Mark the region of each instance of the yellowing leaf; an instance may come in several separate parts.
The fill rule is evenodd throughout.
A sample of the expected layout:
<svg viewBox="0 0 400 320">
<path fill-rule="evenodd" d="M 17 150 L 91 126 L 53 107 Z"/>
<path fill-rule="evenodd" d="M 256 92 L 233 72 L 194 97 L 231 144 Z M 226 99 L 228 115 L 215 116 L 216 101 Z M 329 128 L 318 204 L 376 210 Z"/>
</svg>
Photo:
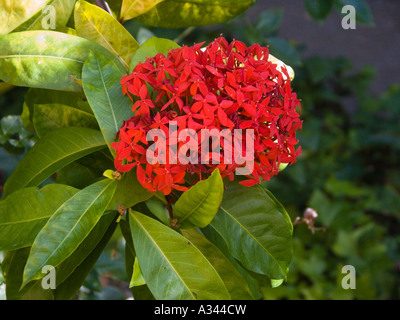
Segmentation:
<svg viewBox="0 0 400 320">
<path fill-rule="evenodd" d="M 79 1 L 76 3 L 74 16 L 75 22 L 75 26 L 77 34 L 82 37 L 95 42 L 106 48 L 118 58 L 127 70 L 129 69 L 129 65 L 133 55 L 139 47 L 138 43 L 136 41 L 132 36 L 115 18 L 102 9 L 85 1 Z"/>
<path fill-rule="evenodd" d="M 41 10 L 43 6 L 47 4 L 48 0 L 2 0 L 0 8 L 0 36 L 6 34 L 10 32 L 32 17 Z"/>
<path fill-rule="evenodd" d="M 146 12 L 151 9 L 159 3 L 165 0 L 123 0 L 121 10 L 121 18 L 124 20 L 128 20 L 145 13 Z"/>
</svg>

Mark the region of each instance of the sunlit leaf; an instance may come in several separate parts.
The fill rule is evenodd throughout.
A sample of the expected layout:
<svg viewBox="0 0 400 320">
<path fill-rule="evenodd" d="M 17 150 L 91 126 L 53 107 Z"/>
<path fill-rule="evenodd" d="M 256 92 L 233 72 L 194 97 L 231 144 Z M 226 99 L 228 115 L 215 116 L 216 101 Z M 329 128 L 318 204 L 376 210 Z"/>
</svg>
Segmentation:
<svg viewBox="0 0 400 320">
<path fill-rule="evenodd" d="M 83 69 L 82 79 L 83 83 L 83 89 L 103 134 L 104 138 L 108 145 L 112 154 L 115 154 L 115 150 L 110 147 L 110 144 L 115 141 L 117 133 L 124 121 L 128 119 L 133 115 L 132 108 L 132 103 L 128 96 L 123 95 L 120 83 L 121 78 L 124 74 L 115 61 L 106 59 L 103 55 L 91 53 L 85 63 Z"/>
<path fill-rule="evenodd" d="M 102 9 L 85 1 L 78 1 L 75 7 L 74 16 L 76 33 L 80 36 L 98 43 L 107 49 L 116 56 L 117 56 L 126 69 L 127 71 L 132 57 L 139 46 L 135 39 L 132 36 L 117 20 L 108 13 Z"/>
<path fill-rule="evenodd" d="M 46 4 L 49 0 L 3 0 L 0 7 L 0 36 L 8 33 L 16 28 L 23 23 L 28 20 L 41 10 Z"/>
<path fill-rule="evenodd" d="M 63 27 L 65 27 L 70 17 L 74 7 L 76 0 L 47 0 L 46 5 L 42 7 L 40 11 L 27 21 L 14 30 L 14 32 L 33 30 L 45 30 L 52 27 L 52 23 L 54 23 L 54 28 L 58 30 Z M 54 19 L 54 21 L 51 20 Z"/>
<path fill-rule="evenodd" d="M 59 32 L 51 31 L 28 31 L 24 32 L 13 33 L 0 37 L 0 79 L 13 85 L 65 91 L 83 91 L 79 81 L 81 78 L 82 68 L 85 61 L 90 52 L 97 52 L 112 60 L 117 58 L 105 48 L 98 44 L 83 38 Z"/>
<path fill-rule="evenodd" d="M 147 58 L 153 57 L 159 53 L 161 53 L 167 56 L 169 50 L 176 48 L 180 48 L 180 46 L 172 40 L 154 37 L 152 37 L 145 41 L 139 48 L 136 52 L 132 59 L 130 66 L 130 72 L 132 72 L 136 65 L 141 62 L 145 62 Z"/>
<path fill-rule="evenodd" d="M 151 9 L 164 0 L 145 0 L 147 1 L 141 0 L 123 0 L 122 2 L 121 13 L 121 18 L 124 20 L 128 20 L 140 15 L 143 14 Z"/>
<path fill-rule="evenodd" d="M 144 13 L 134 16 L 140 12 L 136 11 L 132 14 L 137 21 L 150 26 L 166 28 L 182 28 L 190 26 L 200 26 L 216 24 L 225 22 L 235 17 L 249 8 L 254 2 L 254 0 L 217 0 L 213 1 L 205 0 L 172 0 L 156 1 L 157 5 L 152 5 L 150 9 L 147 5 L 142 5 L 148 1 L 140 0 L 142 1 L 126 1 L 127 3 L 138 6 Z"/>
</svg>

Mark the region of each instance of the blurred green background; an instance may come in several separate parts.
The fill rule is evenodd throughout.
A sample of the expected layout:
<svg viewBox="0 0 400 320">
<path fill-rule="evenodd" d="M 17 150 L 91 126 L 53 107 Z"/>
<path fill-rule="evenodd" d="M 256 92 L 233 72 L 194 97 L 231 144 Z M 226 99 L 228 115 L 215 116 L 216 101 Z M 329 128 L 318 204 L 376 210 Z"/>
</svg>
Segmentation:
<svg viewBox="0 0 400 320">
<path fill-rule="evenodd" d="M 169 30 L 146 27 L 132 20 L 124 25 L 140 43 L 154 35 L 190 45 L 195 42 L 210 41 L 221 34 L 229 39 L 235 38 L 249 45 L 256 43 L 269 46 L 271 53 L 293 67 L 296 75 L 292 85 L 302 101 L 303 130 L 297 135 L 303 151 L 295 164 L 264 184 L 286 208 L 294 222 L 309 206 L 319 214 L 314 226 L 326 229 L 313 232 L 304 223 L 294 226 L 294 256 L 287 281 L 278 288 L 272 289 L 266 286 L 262 289 L 263 299 L 400 299 L 400 82 L 398 58 L 400 54 L 400 23 L 398 19 L 400 8 L 398 1 L 357 0 L 349 1 L 335 0 L 319 1 L 315 0 L 293 1 L 259 0 L 252 8 L 229 23 L 185 30 Z M 26 89 L 13 87 L 0 82 L 0 187 L 35 139 L 35 135 L 21 125 L 21 117 Z M 117 232 L 80 292 L 80 299 L 124 299 L 130 296 L 125 271 L 124 246 L 120 236 Z M 355 5 L 357 10 L 357 30 L 344 30 L 341 26 L 341 9 L 346 3 Z M 343 265 L 353 265 L 356 271 L 356 289 L 342 289 L 341 282 L 345 275 L 341 272 Z"/>
</svg>

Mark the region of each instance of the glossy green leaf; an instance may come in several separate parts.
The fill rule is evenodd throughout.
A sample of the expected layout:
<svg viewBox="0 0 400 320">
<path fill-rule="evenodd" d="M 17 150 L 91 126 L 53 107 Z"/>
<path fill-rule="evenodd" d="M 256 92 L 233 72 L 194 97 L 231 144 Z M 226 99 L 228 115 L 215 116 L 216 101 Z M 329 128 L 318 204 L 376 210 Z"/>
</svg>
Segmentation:
<svg viewBox="0 0 400 320">
<path fill-rule="evenodd" d="M 70 17 L 74 7 L 76 0 L 47 0 L 46 5 L 42 7 L 40 11 L 27 21 L 14 30 L 14 32 L 33 30 L 43 30 L 50 29 L 54 28 L 58 30 L 60 28 L 65 27 Z"/>
<path fill-rule="evenodd" d="M 42 137 L 49 132 L 61 128 L 70 126 L 77 127 L 85 127 L 94 129 L 98 129 L 98 125 L 95 117 L 91 114 L 72 107 L 60 104 L 46 104 L 42 105 L 34 105 L 33 124 L 35 130 L 39 137 Z"/>
<path fill-rule="evenodd" d="M 28 31 L 24 32 L 13 33 L 0 37 L 0 79 L 13 85 L 67 91 L 82 91 L 80 83 L 82 69 L 84 62 L 90 51 L 97 52 L 112 60 L 117 58 L 103 47 L 98 44 L 83 38 L 59 32 L 51 31 Z"/>
<path fill-rule="evenodd" d="M 117 213 L 112 212 L 103 215 L 100 220 L 85 239 L 73 253 L 56 268 L 56 289 L 43 289 L 41 285 L 41 280 L 32 281 L 20 290 L 23 278 L 23 271 L 27 261 L 30 251 L 30 247 L 12 251 L 7 254 L 3 265 L 6 269 L 6 295 L 8 300 L 41 300 L 60 299 L 64 300 L 73 298 L 73 297 L 82 285 L 84 280 L 87 276 L 104 247 L 115 230 L 117 223 L 115 222 Z"/>
<path fill-rule="evenodd" d="M 115 155 L 115 150 L 110 147 L 110 143 L 114 142 L 118 131 L 122 125 L 124 120 L 128 119 L 133 115 L 132 108 L 132 103 L 128 96 L 123 95 L 120 83 L 121 77 L 124 73 L 115 62 L 95 53 L 91 53 L 86 61 L 84 65 L 82 78 L 84 91 L 102 132 L 105 140 L 110 149 L 111 153 Z"/>
<path fill-rule="evenodd" d="M 134 211 L 130 211 L 129 216 L 129 220 L 135 249 L 143 277 L 152 293 L 156 299 L 187 300 L 209 300 L 213 299 L 220 300 L 231 298 L 222 280 L 212 265 L 194 245 L 180 234 L 160 222 L 142 214 Z"/>
<path fill-rule="evenodd" d="M 159 53 L 161 53 L 167 56 L 169 50 L 177 48 L 180 48 L 180 46 L 172 40 L 154 37 L 152 37 L 145 41 L 139 48 L 136 52 L 132 59 L 130 66 L 130 72 L 132 72 L 136 65 L 141 62 L 145 62 L 147 58 L 153 57 Z"/>
<path fill-rule="evenodd" d="M 174 217 L 178 219 L 178 225 L 182 228 L 197 226 L 198 227 L 203 228 L 209 224 L 217 213 L 223 197 L 224 191 L 224 186 L 219 170 L 214 170 L 210 177 L 208 179 L 200 181 L 182 194 L 175 204 L 173 210 Z"/>
<path fill-rule="evenodd" d="M 69 186 L 57 184 L 49 184 L 40 189 L 32 187 L 21 189 L 17 191 L 4 200 L 0 202 L 0 250 L 8 251 L 13 250 L 31 245 L 38 233 L 52 214 L 67 200 L 75 194 L 78 190 Z"/>
<path fill-rule="evenodd" d="M 253 0 L 217 0 L 213 1 L 205 0 L 166 0 L 155 2 L 159 2 L 149 10 L 140 15 L 135 17 L 137 21 L 150 26 L 166 28 L 182 28 L 190 26 L 202 26 L 221 23 L 225 22 L 235 17 L 249 8 L 255 1 Z M 143 0 L 141 1 L 130 1 L 130 3 L 134 2 L 140 8 L 139 3 L 148 2 Z"/>
<path fill-rule="evenodd" d="M 3 0 L 0 7 L 0 36 L 4 35 L 8 33 L 16 28 L 23 23 L 28 20 L 41 10 L 46 4 L 50 0 Z"/>
<path fill-rule="evenodd" d="M 37 186 L 61 168 L 74 161 L 86 155 L 101 149 L 105 147 L 104 139 L 99 131 L 87 128 L 71 127 L 65 127 L 51 132 L 38 141 L 19 163 L 5 183 L 3 196 L 6 197 L 13 192 L 24 187 Z"/>
<path fill-rule="evenodd" d="M 116 56 L 117 56 L 126 69 L 127 71 L 132 57 L 139 46 L 135 39 L 132 36 L 115 18 L 105 11 L 97 6 L 88 3 L 88 2 L 79 0 L 76 4 L 74 14 L 75 26 L 78 36 L 91 40 L 98 43 L 107 49 Z"/>
<path fill-rule="evenodd" d="M 54 298 L 57 300 L 68 300 L 74 298 L 74 296 L 82 286 L 84 282 L 105 248 L 114 233 L 117 226 L 116 219 L 119 213 L 111 212 L 103 215 L 100 220 L 89 234 L 71 256 L 61 263 L 59 267 L 56 268 L 57 274 L 61 273 L 64 277 L 67 275 L 69 276 L 59 284 L 58 284 L 54 293 Z M 70 272 L 71 268 L 73 272 Z"/>
<path fill-rule="evenodd" d="M 239 272 L 225 255 L 212 243 L 203 236 L 196 230 L 194 228 L 182 230 L 182 234 L 201 251 L 204 255 L 211 263 L 220 276 L 229 292 L 230 296 L 232 300 L 250 300 L 254 299 L 245 280 Z"/>
<path fill-rule="evenodd" d="M 105 179 L 93 184 L 77 193 L 63 204 L 58 209 L 50 218 L 35 239 L 32 245 L 29 257 L 24 270 L 24 277 L 23 286 L 32 280 L 39 279 L 44 275 L 41 272 L 43 266 L 48 265 L 56 267 L 73 253 L 88 235 L 100 219 L 107 207 L 115 191 L 116 185 L 115 181 L 109 179 Z"/>
<path fill-rule="evenodd" d="M 236 182 L 227 182 L 223 200 L 219 211 L 210 225 L 214 229 L 221 235 L 225 242 L 231 255 L 239 261 L 247 269 L 254 272 L 265 275 L 274 280 L 285 278 L 290 261 L 292 257 L 292 247 L 291 238 L 293 226 L 290 219 L 285 209 L 270 192 L 260 185 L 249 187 L 242 186 Z"/>
<path fill-rule="evenodd" d="M 58 286 L 71 276 L 74 272 L 77 266 L 81 265 L 89 255 L 93 249 L 97 246 L 107 232 L 107 230 L 111 227 L 114 231 L 117 225 L 116 220 L 119 214 L 115 211 L 106 211 L 99 220 L 90 232 L 79 245 L 69 257 L 56 267 L 57 273 L 57 280 Z"/>
<path fill-rule="evenodd" d="M 121 179 L 117 181 L 117 188 L 114 196 L 108 207 L 109 210 L 117 210 L 120 205 L 122 205 L 126 208 L 130 208 L 136 204 L 147 200 L 151 198 L 154 194 L 148 191 L 144 188 L 140 184 L 137 179 L 135 171 L 128 171 L 130 172 L 124 173 Z"/>
</svg>

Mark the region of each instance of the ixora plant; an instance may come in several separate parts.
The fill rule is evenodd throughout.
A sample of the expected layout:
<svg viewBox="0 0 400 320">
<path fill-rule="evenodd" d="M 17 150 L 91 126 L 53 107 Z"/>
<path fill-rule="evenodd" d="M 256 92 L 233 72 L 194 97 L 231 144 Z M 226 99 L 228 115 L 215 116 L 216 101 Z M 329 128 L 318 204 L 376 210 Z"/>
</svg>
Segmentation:
<svg viewBox="0 0 400 320">
<path fill-rule="evenodd" d="M 293 164 L 300 152 L 295 132 L 301 129 L 300 103 L 291 87 L 292 69 L 270 55 L 267 48 L 256 44 L 249 47 L 239 41 L 228 41 L 221 36 L 209 44 L 201 43 L 182 47 L 170 40 L 152 37 L 140 45 L 113 15 L 97 6 L 84 1 L 34 1 L 36 6 L 10 11 L 5 5 L 0 15 L 9 14 L 8 23 L 0 29 L 0 79 L 13 85 L 29 87 L 21 116 L 24 126 L 37 134 L 38 140 L 22 159 L 5 183 L 0 208 L 0 250 L 7 252 L 2 263 L 7 299 L 70 299 L 75 296 L 116 229 L 120 228 L 126 244 L 126 267 L 134 299 L 259 299 L 258 286 L 278 286 L 285 280 L 292 254 L 292 223 L 285 209 L 271 193 L 259 183 L 263 180 L 269 180 L 288 164 Z M 219 23 L 244 11 L 253 1 L 156 1 L 124 1 L 121 7 L 120 21 L 134 18 L 144 24 L 169 28 Z M 40 30 L 41 8 L 52 3 L 60 19 L 56 30 Z M 41 283 L 49 266 L 55 268 L 56 286 L 49 289 Z"/>
</svg>

